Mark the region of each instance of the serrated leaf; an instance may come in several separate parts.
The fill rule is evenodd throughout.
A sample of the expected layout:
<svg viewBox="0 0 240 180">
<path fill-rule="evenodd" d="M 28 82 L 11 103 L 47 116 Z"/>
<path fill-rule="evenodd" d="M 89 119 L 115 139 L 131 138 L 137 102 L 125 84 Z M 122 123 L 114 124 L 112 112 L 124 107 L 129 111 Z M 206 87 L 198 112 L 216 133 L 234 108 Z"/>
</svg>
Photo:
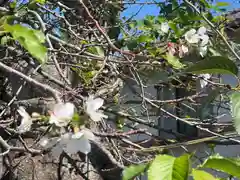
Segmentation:
<svg viewBox="0 0 240 180">
<path fill-rule="evenodd" d="M 172 65 L 174 69 L 181 69 L 186 66 L 180 62 L 178 58 L 169 53 L 167 53 L 165 57 L 164 55 L 164 57 L 170 65 Z"/>
<path fill-rule="evenodd" d="M 186 69 L 186 72 L 188 72 L 196 74 L 203 74 L 207 73 L 211 74 L 215 73 L 220 74 L 231 74 L 237 76 L 238 74 L 238 69 L 235 63 L 227 58 L 219 56 L 213 56 L 209 58 L 198 62 Z"/>
<path fill-rule="evenodd" d="M 141 164 L 137 165 L 132 165 L 128 167 L 125 168 L 123 172 L 123 180 L 131 180 L 145 171 L 148 166 L 148 164 Z"/>
<path fill-rule="evenodd" d="M 194 179 L 195 180 L 216 180 L 216 178 L 207 172 L 205 171 L 194 169 L 192 171 L 192 175 Z"/>
<path fill-rule="evenodd" d="M 151 164 L 148 170 L 148 179 L 151 180 L 186 180 L 188 176 L 189 172 L 189 155 L 186 154 L 177 158 L 167 155 L 160 155 L 155 158 Z"/>
<path fill-rule="evenodd" d="M 47 48 L 41 43 L 45 42 L 45 40 L 44 36 L 41 31 L 30 29 L 30 28 L 19 25 L 20 24 L 12 25 L 4 24 L 4 29 L 12 35 L 14 40 L 18 41 L 30 54 L 42 63 L 45 63 L 47 55 Z"/>
<path fill-rule="evenodd" d="M 240 92 L 236 92 L 232 93 L 232 94 L 230 98 L 231 102 L 231 110 L 234 126 L 237 132 L 240 134 Z"/>
<path fill-rule="evenodd" d="M 238 158 L 232 159 L 234 158 L 225 158 L 219 155 L 215 155 L 210 157 L 205 161 L 201 167 L 205 168 L 209 168 L 221 171 L 236 177 L 239 178 L 240 178 L 240 159 Z"/>
</svg>

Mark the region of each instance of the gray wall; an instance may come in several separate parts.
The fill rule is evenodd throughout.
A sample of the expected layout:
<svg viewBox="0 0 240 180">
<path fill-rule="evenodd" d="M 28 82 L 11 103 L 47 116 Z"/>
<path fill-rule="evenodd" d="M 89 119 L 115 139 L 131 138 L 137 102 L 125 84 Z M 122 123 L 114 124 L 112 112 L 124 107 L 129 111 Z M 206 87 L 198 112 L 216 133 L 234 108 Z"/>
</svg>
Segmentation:
<svg viewBox="0 0 240 180">
<path fill-rule="evenodd" d="M 221 155 L 229 157 L 236 157 L 240 155 L 240 145 L 228 145 L 230 146 L 217 145 L 215 149 L 215 152 L 220 154 Z M 211 152 L 211 151 L 205 143 L 200 143 L 202 144 L 199 144 L 187 146 L 187 150 L 190 152 L 195 152 L 196 156 L 200 158 L 201 159 L 203 159 L 208 156 Z M 160 124 L 161 128 L 172 129 L 176 131 L 177 126 L 176 121 L 177 120 L 171 119 L 164 119 L 164 117 L 161 117 L 160 123 L 159 120 L 159 116 L 154 115 L 156 116 L 151 116 L 150 119 L 154 121 L 155 124 Z M 120 95 L 124 96 L 122 102 L 129 100 L 141 100 L 135 95 L 131 91 L 127 85 L 123 86 L 122 94 Z M 140 125 L 136 127 L 144 128 L 148 128 L 151 133 L 156 135 L 160 135 L 160 137 L 172 137 L 167 134 L 163 132 L 158 133 L 158 130 L 142 125 Z M 126 109 L 131 107 L 135 109 L 137 114 L 141 117 L 141 111 L 144 109 L 138 104 L 139 105 L 133 104 L 122 105 L 121 107 Z M 222 78 L 223 82 L 229 84 L 233 86 L 236 85 L 237 81 L 232 76 L 224 75 Z M 227 114 L 225 116 L 219 119 L 219 122 L 232 122 L 230 113 L 225 110 L 221 109 L 219 114 L 223 113 Z M 186 151 L 182 148 L 175 148 L 170 151 L 170 154 L 175 156 L 179 156 L 185 152 Z M 149 94 L 146 96 L 152 96 L 156 97 L 157 93 L 156 89 L 152 86 L 145 89 L 146 94 Z M 170 89 L 164 95 L 163 97 L 166 99 L 170 99 L 174 97 L 174 92 Z M 148 137 L 144 135 L 140 135 L 138 136 L 134 136 L 133 139 L 135 141 L 142 140 L 148 138 Z M 157 80 L 156 76 L 161 77 L 163 76 L 159 75 L 154 76 L 156 80 L 151 79 L 147 84 L 154 84 Z M 224 177 L 222 173 L 217 173 L 219 172 L 211 171 L 213 172 L 215 176 Z M 148 123 L 148 118 L 143 116 L 141 118 L 146 120 Z M 174 110 L 168 109 L 169 110 L 174 114 Z M 141 179 L 147 179 L 144 175 Z"/>
</svg>

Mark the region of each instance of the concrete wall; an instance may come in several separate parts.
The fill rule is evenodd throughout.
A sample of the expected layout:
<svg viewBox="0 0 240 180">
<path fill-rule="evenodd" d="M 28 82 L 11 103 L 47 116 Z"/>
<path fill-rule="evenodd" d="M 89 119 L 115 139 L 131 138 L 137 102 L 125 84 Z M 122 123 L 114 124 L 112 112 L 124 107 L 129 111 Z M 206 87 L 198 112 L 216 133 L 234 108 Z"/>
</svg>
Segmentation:
<svg viewBox="0 0 240 180">
<path fill-rule="evenodd" d="M 216 145 L 215 152 L 221 155 L 229 157 L 236 157 L 240 155 L 240 145 L 228 145 L 230 146 Z M 176 120 L 172 119 L 166 119 L 161 113 L 160 116 L 154 115 L 156 116 L 150 116 L 150 120 L 157 124 L 162 128 L 171 129 L 177 131 L 177 125 Z M 211 149 L 204 143 L 199 144 L 187 146 L 187 150 L 190 152 L 195 152 L 196 156 L 203 160 L 211 153 Z M 164 78 L 164 75 L 159 73 L 154 76 L 155 80 L 153 79 L 146 83 L 151 86 L 147 88 L 146 87 L 145 92 L 147 96 L 151 96 L 156 97 L 157 93 L 156 89 L 150 85 L 155 83 L 160 79 L 155 78 L 157 77 Z M 123 89 L 121 95 L 125 98 L 121 101 L 124 102 L 131 100 L 137 100 L 141 101 L 142 100 L 135 95 L 126 84 Z M 137 114 L 148 123 L 149 119 L 141 115 L 141 111 L 144 109 L 138 104 L 127 104 L 120 107 L 127 109 L 131 107 L 135 109 Z M 136 127 L 143 128 L 148 128 L 151 133 L 157 135 L 161 137 L 171 137 L 170 135 L 163 132 L 160 132 L 156 129 L 150 128 L 144 125 L 140 125 Z M 232 121 L 230 113 L 224 109 L 220 109 L 220 114 L 225 113 L 226 115 L 219 119 L 219 122 L 230 122 Z M 231 76 L 225 75 L 222 77 L 222 81 L 233 86 L 238 82 Z M 170 149 L 170 154 L 174 156 L 179 156 L 186 151 L 182 148 L 176 148 L 171 150 Z M 165 91 L 164 98 L 169 99 L 174 98 L 174 91 L 169 88 L 169 91 Z M 137 141 L 149 138 L 145 135 L 140 135 L 138 136 L 134 136 L 132 140 Z M 223 177 L 225 176 L 221 173 L 213 171 L 211 172 L 216 176 Z M 170 112 L 174 113 L 174 109 L 168 109 Z M 141 177 L 143 180 L 147 179 L 146 176 Z M 195 163 L 200 163 L 197 159 Z M 131 84 L 134 86 L 132 82 Z"/>
</svg>

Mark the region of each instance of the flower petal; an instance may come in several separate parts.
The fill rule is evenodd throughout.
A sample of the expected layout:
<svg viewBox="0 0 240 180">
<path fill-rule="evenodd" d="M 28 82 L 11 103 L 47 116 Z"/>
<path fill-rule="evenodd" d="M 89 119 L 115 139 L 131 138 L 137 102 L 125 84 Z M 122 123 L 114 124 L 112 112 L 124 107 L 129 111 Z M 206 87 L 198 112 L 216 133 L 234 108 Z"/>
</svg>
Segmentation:
<svg viewBox="0 0 240 180">
<path fill-rule="evenodd" d="M 207 45 L 209 40 L 209 36 L 207 35 L 203 35 L 199 36 L 202 41 L 201 40 L 200 46 L 206 46 Z"/>
<path fill-rule="evenodd" d="M 53 147 L 51 151 L 51 153 L 54 157 L 58 158 L 61 154 L 63 151 L 63 150 L 62 146 L 58 145 L 57 145 Z"/>
<path fill-rule="evenodd" d="M 95 140 L 95 136 L 90 129 L 86 128 L 82 129 L 81 131 L 87 139 L 94 141 Z"/>
<path fill-rule="evenodd" d="M 188 43 L 193 44 L 200 42 L 199 41 L 199 36 L 200 35 L 196 34 L 196 30 L 194 29 L 190 29 L 192 30 L 187 31 L 184 36 L 185 36 L 185 39 Z"/>
<path fill-rule="evenodd" d="M 86 106 L 88 112 L 90 110 L 96 111 L 97 110 L 103 105 L 104 101 L 103 99 L 99 98 L 94 99 L 91 97 L 89 97 L 86 102 L 86 104 L 87 108 Z"/>
<path fill-rule="evenodd" d="M 93 111 L 89 112 L 89 116 L 91 119 L 92 120 L 96 122 L 98 122 L 102 120 L 103 118 L 107 118 L 109 116 L 104 115 L 102 112 L 98 112 Z"/>
<path fill-rule="evenodd" d="M 169 29 L 169 26 L 167 22 L 165 22 L 161 24 L 160 27 L 161 31 L 164 33 L 168 33 Z"/>
<path fill-rule="evenodd" d="M 59 103 L 55 105 L 52 113 L 51 114 L 50 118 L 49 123 L 54 124 L 59 127 L 67 126 L 69 122 L 70 122 L 74 114 L 74 111 L 75 107 L 72 103 L 68 103 L 62 104 L 64 103 Z"/>
<path fill-rule="evenodd" d="M 80 151 L 81 152 L 85 154 L 88 154 L 91 150 L 91 145 L 89 141 L 86 137 L 83 136 L 79 139 L 72 139 L 65 145 L 67 146 L 63 148 L 65 152 L 71 154 L 75 154 Z"/>
<path fill-rule="evenodd" d="M 72 138 L 75 139 L 79 139 L 85 134 L 81 131 L 78 132 L 72 135 Z"/>
<path fill-rule="evenodd" d="M 200 27 L 197 32 L 199 35 L 204 35 L 207 31 L 207 29 L 203 26 L 204 27 Z"/>
<path fill-rule="evenodd" d="M 59 103 L 54 106 L 54 108 L 53 112 L 56 117 L 72 118 L 72 117 L 74 114 L 74 110 L 75 106 L 71 103 L 67 102 L 69 103 L 62 104 L 64 103 Z"/>
<path fill-rule="evenodd" d="M 58 143 L 60 142 L 58 141 L 62 140 L 58 137 L 50 138 L 44 137 L 39 141 L 39 145 L 46 149 L 50 148 L 54 146 Z"/>
<path fill-rule="evenodd" d="M 202 46 L 204 47 L 200 46 L 199 48 L 199 52 L 202 57 L 204 57 L 207 53 L 207 46 Z"/>
<path fill-rule="evenodd" d="M 211 78 L 211 75 L 209 74 L 202 74 L 198 76 L 204 78 L 200 80 L 200 84 L 201 88 L 207 87 L 205 86 L 209 83 L 205 80 L 207 80 Z"/>
<path fill-rule="evenodd" d="M 196 30 L 195 29 L 191 29 L 185 33 L 185 36 L 191 36 L 195 34 L 196 34 Z"/>
<path fill-rule="evenodd" d="M 201 88 L 207 87 L 205 86 L 209 83 L 208 82 L 204 80 L 200 80 L 200 84 Z"/>
<path fill-rule="evenodd" d="M 21 116 L 22 117 L 20 126 L 17 127 L 17 129 L 19 132 L 20 133 L 24 133 L 30 130 L 32 123 L 32 119 L 29 114 L 25 111 L 24 107 L 20 106 L 18 110 L 17 110 L 18 112 Z"/>
</svg>

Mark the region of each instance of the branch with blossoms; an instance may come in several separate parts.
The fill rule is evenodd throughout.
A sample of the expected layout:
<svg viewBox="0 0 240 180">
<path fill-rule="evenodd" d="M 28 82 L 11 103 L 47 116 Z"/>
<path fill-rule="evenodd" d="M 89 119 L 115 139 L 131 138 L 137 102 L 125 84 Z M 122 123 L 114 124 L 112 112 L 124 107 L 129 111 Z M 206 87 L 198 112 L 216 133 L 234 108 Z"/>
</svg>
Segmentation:
<svg viewBox="0 0 240 180">
<path fill-rule="evenodd" d="M 4 29 L 0 47 L 0 81 L 1 85 L 0 92 L 0 127 L 2 131 L 0 135 L 0 143 L 3 148 L 1 156 L 9 159 L 7 163 L 9 171 L 14 171 L 11 164 L 16 160 L 21 163 L 20 158 L 30 153 L 35 158 L 50 159 L 53 169 L 51 173 L 60 176 L 67 172 L 66 178 L 70 179 L 75 172 L 78 179 L 121 179 L 124 166 L 144 162 L 151 162 L 157 153 L 165 153 L 168 149 L 181 148 L 185 150 L 190 145 L 208 142 L 221 143 L 223 138 L 228 143 L 239 143 L 234 134 L 228 134 L 233 128 L 233 122 L 223 123 L 219 120 L 229 112 L 229 102 L 228 93 L 237 89 L 229 85 L 219 82 L 215 72 L 227 72 L 236 75 L 235 65 L 227 61 L 223 57 L 231 58 L 234 53 L 220 30 L 211 31 L 214 27 L 198 9 L 200 5 L 194 5 L 186 1 L 170 12 L 167 1 L 163 3 L 159 16 L 153 17 L 148 16 L 142 20 L 121 20 L 118 14 L 120 7 L 116 7 L 113 2 L 93 3 L 86 1 L 67 2 L 62 3 L 50 1 L 45 4 L 38 2 L 22 5 L 26 10 L 13 6 L 0 9 L 0 14 L 4 16 L 2 25 L 0 20 L 0 27 Z M 197 131 L 197 135 L 190 135 L 180 129 L 165 126 L 163 121 L 171 122 L 180 126 L 189 127 Z M 6 12 L 10 13 L 13 7 L 17 8 L 13 11 L 16 24 L 10 24 Z M 194 15 L 193 19 L 181 11 L 186 8 L 188 13 Z M 206 60 L 210 59 L 213 63 L 212 57 L 217 57 L 216 65 Z M 45 162 L 41 162 L 36 166 L 41 167 Z M 212 106 L 217 110 L 210 113 Z M 215 23 L 222 27 L 221 23 L 216 20 Z M 59 8 L 59 12 L 54 10 L 55 6 Z M 221 65 L 220 61 L 229 63 Z M 38 179 L 48 179 L 46 176 Z"/>
</svg>

